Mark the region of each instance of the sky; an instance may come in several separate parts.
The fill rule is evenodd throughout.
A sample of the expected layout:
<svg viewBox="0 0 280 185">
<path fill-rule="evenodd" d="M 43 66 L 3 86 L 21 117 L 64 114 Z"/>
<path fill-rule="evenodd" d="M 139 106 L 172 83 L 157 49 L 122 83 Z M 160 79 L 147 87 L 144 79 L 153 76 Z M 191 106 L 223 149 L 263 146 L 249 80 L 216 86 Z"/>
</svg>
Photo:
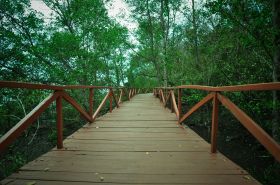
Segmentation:
<svg viewBox="0 0 280 185">
<path fill-rule="evenodd" d="M 105 4 L 106 9 L 108 10 L 108 14 L 111 18 L 116 20 L 117 22 L 123 26 L 128 28 L 129 34 L 129 41 L 133 44 L 138 44 L 138 42 L 133 33 L 138 27 L 138 23 L 131 18 L 131 9 L 124 0 L 110 0 L 110 2 Z M 45 22 L 50 22 L 48 21 L 52 18 L 51 16 L 52 10 L 46 6 L 44 2 L 41 0 L 30 0 L 32 8 L 37 11 L 43 13 L 45 20 Z"/>
<path fill-rule="evenodd" d="M 131 10 L 129 6 L 122 0 L 111 0 L 110 3 L 105 4 L 108 11 L 108 14 L 111 18 L 116 20 L 118 22 L 123 26 L 127 27 L 131 32 L 138 28 L 138 24 L 130 18 L 131 14 Z M 31 0 L 31 7 L 36 10 L 42 13 L 44 13 L 43 14 L 47 23 L 50 18 L 51 20 L 51 9 L 48 8 L 42 0 Z"/>
</svg>

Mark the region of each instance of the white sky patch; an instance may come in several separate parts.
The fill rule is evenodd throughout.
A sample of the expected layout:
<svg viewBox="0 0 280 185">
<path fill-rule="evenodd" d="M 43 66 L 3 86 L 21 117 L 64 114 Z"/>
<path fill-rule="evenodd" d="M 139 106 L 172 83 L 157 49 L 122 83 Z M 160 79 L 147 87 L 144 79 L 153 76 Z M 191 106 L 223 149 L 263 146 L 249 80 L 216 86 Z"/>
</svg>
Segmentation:
<svg viewBox="0 0 280 185">
<path fill-rule="evenodd" d="M 30 0 L 31 4 L 31 7 L 35 10 L 42 13 L 44 16 L 45 22 L 49 22 L 48 18 L 49 19 L 51 19 L 51 15 L 52 11 L 42 0 Z"/>
<path fill-rule="evenodd" d="M 106 7 L 108 11 L 108 15 L 112 18 L 116 20 L 118 22 L 123 26 L 127 27 L 130 31 L 132 31 L 138 28 L 138 26 L 137 22 L 133 21 L 131 17 L 131 8 L 122 0 L 112 0 L 106 4 Z"/>
<path fill-rule="evenodd" d="M 131 17 L 131 9 L 128 5 L 128 4 L 123 1 L 125 0 L 112 0 L 104 4 L 108 12 L 109 17 L 113 19 L 120 24 L 125 27 L 129 30 L 129 40 L 134 44 L 138 44 L 138 41 L 135 39 L 134 32 L 138 27 L 138 23 L 134 20 Z M 49 23 L 52 18 L 52 13 L 53 11 L 41 0 L 30 0 L 32 8 L 37 11 L 43 13 L 44 17 L 44 22 Z"/>
<path fill-rule="evenodd" d="M 134 35 L 134 33 L 138 27 L 138 23 L 134 20 L 132 19 L 131 14 L 132 14 L 131 9 L 128 5 L 128 4 L 123 1 L 125 0 L 112 0 L 105 4 L 105 6 L 108 11 L 108 15 L 117 22 L 128 29 L 129 33 L 129 41 L 133 44 L 137 45 L 139 43 Z"/>
</svg>

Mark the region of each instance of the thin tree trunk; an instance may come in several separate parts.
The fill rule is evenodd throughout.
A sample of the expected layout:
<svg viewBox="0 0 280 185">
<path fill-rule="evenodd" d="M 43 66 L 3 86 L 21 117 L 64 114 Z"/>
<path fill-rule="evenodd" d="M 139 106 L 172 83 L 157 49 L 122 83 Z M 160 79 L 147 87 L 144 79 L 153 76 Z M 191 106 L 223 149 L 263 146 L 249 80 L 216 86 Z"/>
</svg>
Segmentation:
<svg viewBox="0 0 280 185">
<path fill-rule="evenodd" d="M 274 39 L 274 47 L 275 47 L 273 67 L 273 75 L 272 77 L 274 82 L 279 82 L 280 72 L 280 26 L 280 0 L 274 0 L 273 11 L 273 20 L 274 28 L 276 32 Z M 275 140 L 276 139 L 279 143 L 280 139 L 280 136 L 279 115 L 278 105 L 279 101 L 279 94 L 277 94 L 277 91 L 273 91 L 273 111 L 272 130 L 272 134 Z"/>
<path fill-rule="evenodd" d="M 169 15 L 168 4 L 168 0 L 165 3 L 164 0 L 161 0 L 161 9 L 160 16 L 162 32 L 163 44 L 163 86 L 166 87 L 167 87 L 167 42 L 169 25 Z M 164 17 L 165 7 L 166 5 L 168 19 L 166 24 Z"/>
<path fill-rule="evenodd" d="M 197 25 L 196 14 L 194 0 L 192 0 L 192 18 L 194 33 L 195 50 L 196 63 L 199 64 L 199 57 L 198 48 L 198 44 L 197 29 Z"/>
<path fill-rule="evenodd" d="M 152 53 L 152 63 L 153 63 L 156 70 L 156 71 L 157 78 L 159 85 L 162 79 L 161 76 L 162 76 L 161 74 L 159 65 L 156 58 L 155 49 L 154 39 L 153 26 L 152 20 L 149 7 L 149 0 L 146 0 L 146 6 L 148 19 L 149 25 L 149 31 L 150 41 L 150 45 Z"/>
</svg>

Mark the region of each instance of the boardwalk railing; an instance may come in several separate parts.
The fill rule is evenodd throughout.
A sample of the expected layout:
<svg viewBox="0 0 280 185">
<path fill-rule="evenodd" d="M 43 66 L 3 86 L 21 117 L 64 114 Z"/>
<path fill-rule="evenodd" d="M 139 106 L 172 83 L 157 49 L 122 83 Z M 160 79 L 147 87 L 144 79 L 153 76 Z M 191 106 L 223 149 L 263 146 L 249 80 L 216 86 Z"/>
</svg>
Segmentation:
<svg viewBox="0 0 280 185">
<path fill-rule="evenodd" d="M 25 83 L 5 81 L 0 81 L 0 88 L 17 88 L 22 89 L 45 90 L 52 90 L 53 92 L 41 102 L 30 112 L 13 127 L 5 134 L 1 137 L 0 142 L 0 153 L 2 152 L 25 130 L 49 107 L 51 103 L 56 102 L 57 122 L 56 120 L 57 128 L 57 148 L 59 149 L 63 148 L 63 126 L 62 101 L 63 99 L 72 105 L 81 115 L 85 120 L 91 123 L 96 119 L 103 106 L 104 106 L 107 100 L 111 101 L 110 102 L 110 112 L 112 112 L 113 106 L 113 99 L 117 108 L 122 101 L 122 97 L 126 95 L 129 100 L 137 93 L 137 89 L 133 88 L 125 89 L 127 88 L 116 88 L 104 86 L 96 86 L 74 85 L 63 86 L 51 85 L 39 84 Z M 84 110 L 82 106 L 77 103 L 65 90 L 72 90 L 74 89 L 85 89 L 89 90 L 89 108 L 88 112 Z M 93 103 L 94 91 L 99 89 L 107 89 L 108 91 L 106 95 L 94 113 L 93 112 Z M 114 90 L 120 92 L 118 98 L 116 97 L 116 93 Z"/>
<path fill-rule="evenodd" d="M 213 101 L 212 119 L 211 140 L 211 152 L 216 154 L 217 148 L 217 140 L 218 118 L 218 107 L 219 103 L 226 107 L 255 138 L 274 156 L 276 160 L 280 162 L 280 145 L 271 137 L 252 119 L 243 111 L 229 99 L 225 96 L 220 93 L 224 92 L 245 91 L 265 91 L 280 90 L 280 83 L 276 82 L 277 83 L 267 83 L 253 84 L 232 86 L 212 87 L 207 86 L 191 85 L 185 85 L 176 87 L 164 88 L 160 87 L 154 89 L 153 93 L 157 97 L 162 101 L 165 107 L 170 100 L 171 106 L 171 111 L 175 113 L 178 119 L 178 124 L 180 124 L 196 111 L 203 105 L 211 100 Z M 182 89 L 192 89 L 201 90 L 209 92 L 209 94 L 196 104 L 186 113 L 182 116 Z M 177 104 L 175 97 L 174 90 L 178 90 L 178 97 Z"/>
</svg>

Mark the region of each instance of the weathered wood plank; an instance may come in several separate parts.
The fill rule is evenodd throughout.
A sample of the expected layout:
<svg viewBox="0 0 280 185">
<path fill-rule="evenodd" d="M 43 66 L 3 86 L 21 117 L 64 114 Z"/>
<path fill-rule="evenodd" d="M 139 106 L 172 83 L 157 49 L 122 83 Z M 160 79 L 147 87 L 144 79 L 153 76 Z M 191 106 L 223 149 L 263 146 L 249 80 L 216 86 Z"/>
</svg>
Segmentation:
<svg viewBox="0 0 280 185">
<path fill-rule="evenodd" d="M 248 179 L 244 178 L 243 179 L 244 175 L 185 175 L 187 174 L 182 175 L 174 174 L 170 175 L 164 174 L 166 175 L 146 174 L 122 174 L 118 173 L 110 174 L 101 174 L 73 172 L 66 172 L 36 171 L 20 171 L 14 174 L 9 178 L 21 179 L 40 180 L 64 181 L 81 182 L 91 182 L 96 183 L 100 182 L 117 183 L 141 183 L 145 184 L 150 183 L 166 184 L 189 183 L 199 183 L 216 184 L 220 184 L 225 182 L 229 183 L 233 183 L 246 184 L 253 181 L 253 179 Z"/>
</svg>

